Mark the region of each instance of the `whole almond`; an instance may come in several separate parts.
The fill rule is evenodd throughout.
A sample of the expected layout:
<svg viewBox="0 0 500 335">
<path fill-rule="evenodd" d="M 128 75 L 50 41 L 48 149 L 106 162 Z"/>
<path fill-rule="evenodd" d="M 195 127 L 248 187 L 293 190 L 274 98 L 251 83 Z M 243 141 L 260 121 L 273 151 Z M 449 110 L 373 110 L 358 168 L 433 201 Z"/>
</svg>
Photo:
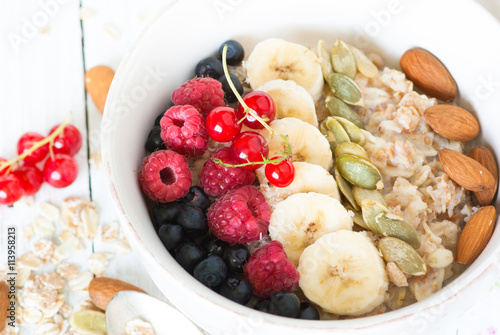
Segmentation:
<svg viewBox="0 0 500 335">
<path fill-rule="evenodd" d="M 439 148 L 438 153 L 440 162 L 445 173 L 456 183 L 466 189 L 475 192 L 479 192 L 487 190 L 494 187 L 496 182 L 492 174 L 482 165 L 473 159 L 454 150 L 443 148 Z"/>
<path fill-rule="evenodd" d="M 8 296 L 9 292 L 9 289 L 7 283 L 3 281 L 0 281 L 0 332 L 4 330 L 5 327 L 8 314 L 8 310 L 7 310 L 10 306 L 10 300 Z"/>
<path fill-rule="evenodd" d="M 461 107 L 450 105 L 441 104 L 430 107 L 424 111 L 424 116 L 430 127 L 438 134 L 448 139 L 456 141 L 469 141 L 475 138 L 479 133 L 479 125 L 475 117 L 469 112 Z"/>
<path fill-rule="evenodd" d="M 468 156 L 477 161 L 490 171 L 495 179 L 495 183 L 494 187 L 480 192 L 474 192 L 474 194 L 479 203 L 484 206 L 489 205 L 492 201 L 494 197 L 498 187 L 498 167 L 493 154 L 489 149 L 483 146 L 475 146 L 471 151 Z"/>
<path fill-rule="evenodd" d="M 90 298 L 95 305 L 105 311 L 109 302 L 113 296 L 117 293 L 121 291 L 135 291 L 139 292 L 146 293 L 146 292 L 139 288 L 123 281 L 106 277 L 97 277 L 92 280 L 89 285 L 88 289 Z"/>
<path fill-rule="evenodd" d="M 400 60 L 401 67 L 407 78 L 413 81 L 416 86 L 426 94 L 446 102 L 452 102 L 457 97 L 457 86 L 455 81 L 444 65 L 433 55 L 424 49 L 418 48 L 413 48 L 404 53 Z"/>
<path fill-rule="evenodd" d="M 458 242 L 457 249 L 456 262 L 464 264 L 471 264 L 480 254 L 483 251 L 490 239 L 494 229 L 496 214 L 495 208 L 492 206 L 487 206 L 482 208 L 474 214 L 471 217 L 465 226 Z"/>
<path fill-rule="evenodd" d="M 110 68 L 106 66 L 101 65 L 92 68 L 85 72 L 85 84 L 87 92 L 89 93 L 94 103 L 102 115 L 104 111 L 105 104 L 111 83 L 114 77 L 115 72 Z"/>
</svg>

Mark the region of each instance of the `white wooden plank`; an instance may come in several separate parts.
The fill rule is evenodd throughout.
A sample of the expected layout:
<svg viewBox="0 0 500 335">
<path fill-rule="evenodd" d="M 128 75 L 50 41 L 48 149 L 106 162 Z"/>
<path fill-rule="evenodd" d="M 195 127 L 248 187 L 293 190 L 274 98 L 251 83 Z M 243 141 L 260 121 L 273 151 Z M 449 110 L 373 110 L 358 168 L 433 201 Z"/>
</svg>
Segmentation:
<svg viewBox="0 0 500 335">
<path fill-rule="evenodd" d="M 89 69 L 97 65 L 106 65 L 116 70 L 124 55 L 132 45 L 159 7 L 163 6 L 169 1 L 161 1 L 151 0 L 138 2 L 113 0 L 104 2 L 96 0 L 83 0 L 82 7 L 85 47 L 85 58 L 86 68 Z M 125 256 L 117 254 L 106 270 L 105 275 L 123 280 L 137 285 L 153 295 L 164 299 L 163 295 L 152 281 L 133 251 Z M 107 189 L 103 171 L 91 164 L 91 183 L 93 200 L 100 206 L 101 223 L 105 224 L 118 219 Z M 89 141 L 91 153 L 100 152 L 101 125 L 102 117 L 89 97 L 88 107 L 89 123 Z M 97 238 L 94 242 L 94 251 L 99 252 L 116 252 L 112 245 L 101 243 Z"/>
</svg>

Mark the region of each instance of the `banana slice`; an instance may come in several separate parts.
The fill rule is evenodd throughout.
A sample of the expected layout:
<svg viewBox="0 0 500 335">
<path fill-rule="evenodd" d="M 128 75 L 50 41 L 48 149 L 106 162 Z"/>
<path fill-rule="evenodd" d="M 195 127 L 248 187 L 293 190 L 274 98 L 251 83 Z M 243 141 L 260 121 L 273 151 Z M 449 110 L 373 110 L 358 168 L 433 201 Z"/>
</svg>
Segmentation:
<svg viewBox="0 0 500 335">
<path fill-rule="evenodd" d="M 292 80 L 275 79 L 268 82 L 256 90 L 259 91 L 263 91 L 269 94 L 272 98 L 276 105 L 276 119 L 281 119 L 287 117 L 294 117 L 306 122 L 318 128 L 318 122 L 316 113 L 315 104 L 310 94 L 301 86 L 296 83 Z"/>
<path fill-rule="evenodd" d="M 321 133 L 317 128 L 307 123 L 296 118 L 285 118 L 272 121 L 269 125 L 277 132 L 286 136 L 292 148 L 291 157 L 291 162 L 303 161 L 318 165 L 329 171 L 333 164 L 333 157 L 329 142 Z M 280 136 L 276 135 L 271 136 L 269 130 L 263 129 L 260 132 L 268 143 L 269 155 L 271 157 L 276 153 L 284 153 L 288 148 L 285 142 Z"/>
<path fill-rule="evenodd" d="M 295 174 L 293 182 L 288 187 L 277 187 L 269 183 L 265 176 L 264 167 L 259 168 L 256 172 L 257 177 L 260 183 L 260 189 L 272 210 L 275 208 L 278 203 L 292 195 L 298 193 L 314 192 L 326 195 L 339 201 L 341 200 L 337 184 L 333 176 L 321 167 L 320 166 L 304 162 L 293 162 L 295 170 Z"/>
<path fill-rule="evenodd" d="M 293 80 L 299 85 L 305 88 L 310 94 L 316 103 L 321 97 L 324 82 L 319 59 L 314 53 L 304 46 L 276 38 L 269 38 L 257 44 L 250 55 L 246 63 L 247 69 L 247 78 L 253 90 L 263 85 L 269 81 L 276 79 Z"/>
<path fill-rule="evenodd" d="M 300 256 L 305 248 L 312 244 L 321 237 L 329 233 L 337 231 L 341 229 L 352 230 L 353 220 L 346 210 L 338 200 L 322 194 L 312 192 L 308 193 L 297 193 L 278 203 L 271 216 L 269 228 L 269 232 L 272 240 L 280 241 L 283 245 L 289 260 L 296 266 L 298 265 Z"/>
<path fill-rule="evenodd" d="M 299 285 L 308 299 L 322 307 L 326 311 L 335 314 L 357 316 L 369 312 L 383 302 L 385 294 L 388 288 L 388 280 L 383 259 L 365 232 L 355 232 L 348 230 L 340 230 L 335 232 L 325 235 L 304 250 L 300 258 L 298 269 L 300 276 Z"/>
</svg>

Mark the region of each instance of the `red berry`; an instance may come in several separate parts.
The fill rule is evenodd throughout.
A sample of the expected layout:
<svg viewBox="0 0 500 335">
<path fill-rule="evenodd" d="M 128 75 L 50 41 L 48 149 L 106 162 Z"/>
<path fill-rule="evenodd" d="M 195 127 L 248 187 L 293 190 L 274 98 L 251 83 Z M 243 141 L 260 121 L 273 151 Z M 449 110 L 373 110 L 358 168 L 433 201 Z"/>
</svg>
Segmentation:
<svg viewBox="0 0 500 335">
<path fill-rule="evenodd" d="M 66 125 L 61 134 L 55 137 L 54 141 L 53 150 L 54 154 L 67 154 L 73 156 L 80 150 L 82 143 L 82 138 L 80 133 L 78 129 L 70 124 Z M 52 134 L 56 130 L 59 125 L 56 125 L 51 129 L 49 134 Z"/>
<path fill-rule="evenodd" d="M 262 118 L 267 119 L 267 124 L 274 120 L 276 112 L 276 106 L 274 102 L 270 96 L 266 93 L 261 91 L 253 91 L 244 96 L 243 99 L 246 105 L 251 109 L 256 112 L 257 115 Z M 262 129 L 263 125 L 259 121 L 249 114 L 247 114 L 246 119 L 242 122 L 250 128 L 255 129 Z M 245 115 L 244 108 L 240 103 L 238 107 L 239 117 L 241 120 Z"/>
<path fill-rule="evenodd" d="M 0 176 L 4 175 L 7 172 L 8 168 L 8 167 L 5 168 L 0 171 Z M 6 159 L 2 158 L 0 158 L 0 167 L 4 162 L 8 161 Z"/>
<path fill-rule="evenodd" d="M 41 170 L 34 165 L 30 164 L 25 164 L 11 173 L 17 177 L 24 192 L 24 195 L 32 195 L 38 192 L 42 185 L 44 180 L 44 176 Z"/>
<path fill-rule="evenodd" d="M 196 78 L 188 81 L 181 85 L 180 87 L 173 91 L 171 98 L 172 102 L 176 105 L 189 105 L 193 106 L 200 111 L 205 118 L 213 108 L 225 105 L 224 96 L 224 91 L 220 82 L 212 78 L 207 77 L 205 78 Z"/>
<path fill-rule="evenodd" d="M 152 153 L 148 156 L 144 158 L 142 167 L 140 173 L 139 178 L 143 191 L 151 200 L 165 203 L 173 201 L 182 197 L 188 193 L 192 180 L 192 175 L 185 157 L 171 150 L 159 150 Z"/>
<path fill-rule="evenodd" d="M 10 205 L 14 203 L 20 199 L 23 195 L 23 190 L 19 181 L 17 177 L 12 174 L 7 175 L 0 176 L 0 204 L 6 205 Z"/>
<path fill-rule="evenodd" d="M 214 159 L 220 159 L 223 163 L 230 164 L 234 164 L 230 157 L 230 151 L 228 147 L 223 147 L 215 152 L 210 159 L 206 161 L 201 171 L 200 178 L 200 185 L 207 194 L 215 197 L 219 197 L 229 191 L 244 186 L 251 185 L 255 180 L 255 173 L 240 167 L 225 167 L 215 162 Z"/>
<path fill-rule="evenodd" d="M 237 111 L 230 107 L 222 106 L 224 107 L 218 107 L 211 110 L 206 120 L 206 129 L 210 137 L 216 141 L 221 142 L 228 142 L 232 140 L 241 130 L 242 125 L 238 122 L 238 118 Z"/>
<path fill-rule="evenodd" d="M 206 130 L 204 117 L 199 113 L 197 109 L 189 105 L 182 106 L 173 106 L 166 111 L 160 122 L 161 130 L 161 138 L 169 149 L 173 150 L 180 154 L 190 157 L 197 157 L 204 154 L 208 147 L 208 135 Z"/>
<path fill-rule="evenodd" d="M 53 158 L 49 158 L 45 163 L 43 171 L 45 181 L 52 186 L 58 188 L 63 188 L 68 186 L 72 184 L 76 178 L 78 173 L 78 167 L 77 163 L 72 156 L 64 154 L 58 154 Z"/>
<path fill-rule="evenodd" d="M 298 285 L 300 275 L 294 265 L 288 260 L 282 244 L 278 241 L 274 241 L 263 246 L 254 253 L 244 267 L 245 278 L 252 284 L 254 296 L 261 298 L 266 298 L 279 291 L 292 292 Z"/>
<path fill-rule="evenodd" d="M 255 186 L 245 186 L 238 189 L 229 191 L 212 204 L 207 214 L 209 227 L 217 238 L 230 243 L 247 243 L 259 240 L 266 234 L 271 216 L 270 208 L 263 195 Z"/>
<path fill-rule="evenodd" d="M 28 132 L 21 136 L 17 144 L 17 151 L 19 155 L 30 149 L 35 143 L 40 141 L 45 138 L 41 135 L 34 132 Z M 46 144 L 33 152 L 24 159 L 24 161 L 32 163 L 40 162 L 45 158 L 48 153 L 49 149 L 48 144 Z"/>
<path fill-rule="evenodd" d="M 293 164 L 288 160 L 286 159 L 277 164 L 268 163 L 265 167 L 265 173 L 266 177 L 270 183 L 278 187 L 285 187 L 291 184 L 294 179 L 294 172 L 295 172 Z M 270 160 L 278 159 L 280 157 L 274 157 Z"/>
<path fill-rule="evenodd" d="M 230 151 L 231 157 L 236 164 L 241 164 L 251 162 L 260 162 L 267 158 L 269 150 L 265 138 L 257 132 L 249 131 L 239 133 L 235 136 L 230 147 Z M 256 170 L 263 164 L 257 164 L 255 165 L 249 165 L 242 167 L 248 170 Z"/>
</svg>

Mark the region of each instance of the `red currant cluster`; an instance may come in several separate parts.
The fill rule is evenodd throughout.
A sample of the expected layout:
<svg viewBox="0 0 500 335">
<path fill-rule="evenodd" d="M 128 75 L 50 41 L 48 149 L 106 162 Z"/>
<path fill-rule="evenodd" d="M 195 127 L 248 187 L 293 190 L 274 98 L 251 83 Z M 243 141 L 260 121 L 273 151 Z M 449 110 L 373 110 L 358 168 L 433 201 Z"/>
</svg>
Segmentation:
<svg viewBox="0 0 500 335">
<path fill-rule="evenodd" d="M 206 129 L 209 136 L 219 142 L 231 142 L 230 149 L 230 155 L 235 164 L 230 164 L 220 161 L 216 162 L 227 167 L 242 167 L 247 170 L 255 170 L 265 164 L 265 174 L 269 182 L 278 187 L 286 187 L 294 180 L 294 166 L 288 159 L 289 152 L 268 159 L 269 150 L 265 138 L 256 131 L 241 131 L 243 124 L 249 128 L 256 130 L 266 128 L 273 135 L 274 131 L 268 124 L 275 119 L 276 106 L 273 100 L 267 93 L 260 91 L 253 91 L 242 98 L 234 87 L 228 74 L 225 59 L 225 53 L 223 53 L 223 66 L 228 82 L 239 101 L 238 110 L 225 106 L 218 107 L 211 110 L 206 120 Z"/>
<path fill-rule="evenodd" d="M 11 205 L 17 201 L 24 195 L 32 195 L 38 192 L 44 181 L 56 188 L 68 187 L 76 179 L 78 172 L 78 165 L 73 156 L 80 150 L 82 143 L 82 136 L 77 128 L 65 122 L 59 125 L 54 126 L 46 137 L 34 132 L 28 132 L 21 136 L 17 144 L 18 156 L 10 161 L 0 158 L 0 205 Z M 41 163 L 49 155 L 45 162 L 42 170 L 36 165 Z"/>
</svg>

